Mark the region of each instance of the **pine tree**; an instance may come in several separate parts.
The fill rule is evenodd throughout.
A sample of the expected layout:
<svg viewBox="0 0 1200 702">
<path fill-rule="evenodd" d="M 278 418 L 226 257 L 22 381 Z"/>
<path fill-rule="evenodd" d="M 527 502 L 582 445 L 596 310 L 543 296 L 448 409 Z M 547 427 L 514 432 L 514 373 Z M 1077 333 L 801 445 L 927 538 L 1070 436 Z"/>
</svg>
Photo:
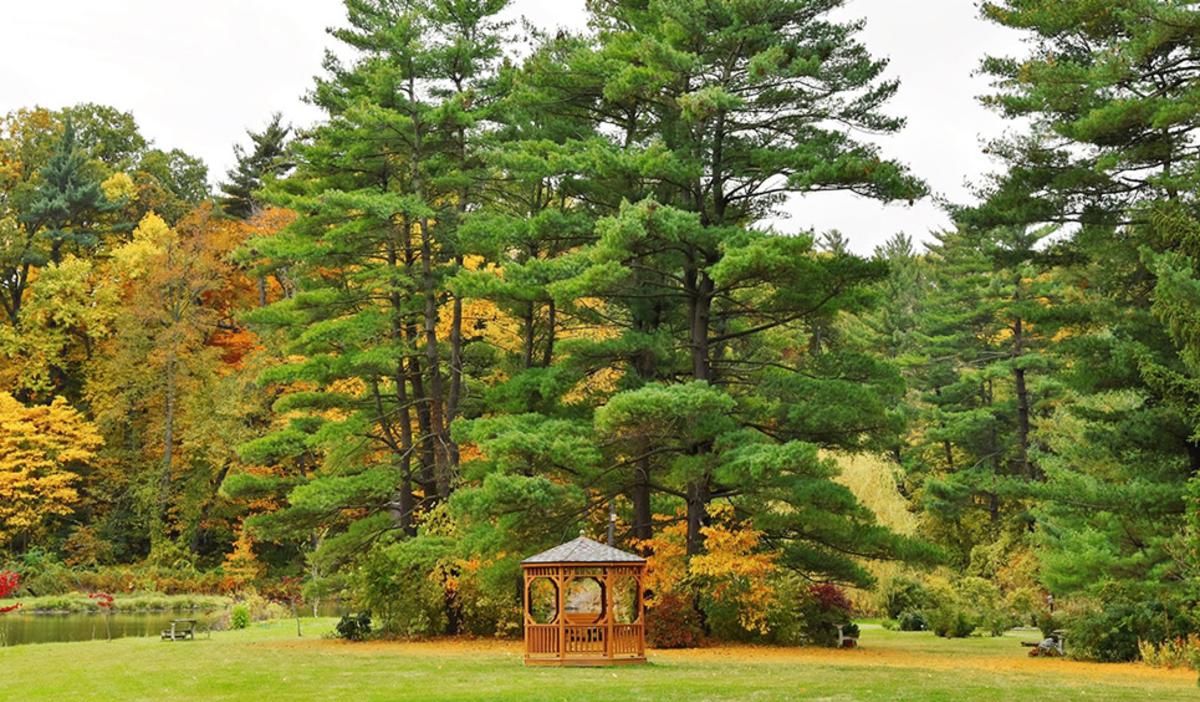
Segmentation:
<svg viewBox="0 0 1200 702">
<path fill-rule="evenodd" d="M 951 546 L 965 566 L 975 545 L 994 542 L 1003 529 L 1022 530 L 1029 482 L 1040 479 L 1042 473 L 1035 461 L 1034 428 L 1053 400 L 1052 360 L 1046 352 L 1058 328 L 1059 286 L 1051 270 L 1053 255 L 1038 249 L 1049 231 L 1000 228 L 981 233 L 969 230 L 941 233 L 928 253 L 933 277 L 918 330 L 924 360 L 912 379 L 922 396 L 918 402 L 920 447 L 906 464 L 910 479 L 925 485 L 921 494 L 941 540 Z"/>
<path fill-rule="evenodd" d="M 460 413 L 472 362 L 465 358 L 463 298 L 447 288 L 447 280 L 465 265 L 458 236 L 465 214 L 476 201 L 477 153 L 503 26 L 493 19 L 503 2 L 396 3 L 348 0 L 349 25 L 333 33 L 360 54 L 351 67 L 329 59 L 327 77 L 318 80 L 312 99 L 330 115 L 296 149 L 296 173 L 278 182 L 270 199 L 297 211 L 298 219 L 281 234 L 248 244 L 270 265 L 285 265 L 296 288 L 294 294 L 251 315 L 259 329 L 278 329 L 290 359 L 262 376 L 286 391 L 274 409 L 308 415 L 289 430 L 302 430 L 323 463 L 315 476 L 289 498 L 295 509 L 282 519 L 300 519 L 341 511 L 361 516 L 341 523 L 341 533 L 325 542 L 330 553 L 355 557 L 358 546 L 384 534 L 415 535 L 418 517 L 449 496 L 457 482 L 457 451 L 448 427 Z M 320 502 L 319 515 L 304 512 L 310 499 Z"/>
<path fill-rule="evenodd" d="M 996 22 L 1028 32 L 1034 51 L 1025 59 L 988 59 L 984 68 L 996 77 L 997 92 L 987 100 L 1005 115 L 1030 121 L 1030 134 L 995 146 L 1008 163 L 1008 169 L 988 190 L 989 201 L 972 216 L 978 222 L 1020 225 L 1065 221 L 1079 226 L 1067 245 L 1077 260 L 1068 271 L 1080 313 L 1063 336 L 1065 398 L 1043 431 L 1045 485 L 1039 490 L 1038 534 L 1043 544 L 1044 579 L 1056 592 L 1101 592 L 1109 581 L 1161 595 L 1168 583 L 1187 570 L 1178 541 L 1184 530 L 1187 485 L 1200 466 L 1195 417 L 1197 374 L 1191 359 L 1192 290 L 1200 276 L 1193 244 L 1200 220 L 1196 198 L 1196 143 L 1200 114 L 1190 97 L 1200 71 L 1192 56 L 1200 36 L 1200 12 L 1183 4 L 1158 0 L 1126 0 L 1101 4 L 1074 0 L 1049 4 L 986 2 L 983 12 Z"/>
<path fill-rule="evenodd" d="M 291 127 L 283 124 L 281 114 L 276 112 L 262 132 L 246 131 L 253 145 L 249 152 L 240 144 L 234 146 L 236 165 L 227 172 L 228 180 L 219 186 L 223 195 L 219 201 L 226 214 L 239 219 L 249 219 L 260 205 L 255 194 L 262 189 L 266 178 L 285 176 L 293 166 L 288 156 L 288 139 L 292 131 Z"/>
<path fill-rule="evenodd" d="M 48 161 L 40 171 L 36 189 L 17 215 L 21 230 L 14 233 L 14 240 L 5 244 L 0 301 L 11 325 L 15 327 L 19 322 L 26 291 L 31 281 L 31 275 L 36 269 L 49 263 L 59 264 L 66 252 L 86 253 L 97 244 L 101 229 L 97 218 L 112 207 L 103 193 L 99 180 L 88 166 L 88 157 L 78 145 L 74 125 L 67 121 Z"/>
<path fill-rule="evenodd" d="M 838 25 L 819 18 L 830 3 L 792 2 L 736 7 L 664 2 L 650 11 L 638 3 L 614 2 L 593 6 L 599 44 L 562 53 L 562 71 L 547 71 L 541 90 L 559 96 L 559 111 L 588 116 L 595 126 L 576 152 L 584 177 L 569 187 L 598 217 L 595 242 L 559 258 L 575 275 L 549 284 L 562 313 L 616 329 L 617 334 L 562 342 L 562 369 L 585 369 L 585 378 L 611 373 L 612 389 L 597 396 L 592 443 L 575 428 L 570 445 L 589 456 L 575 475 L 593 493 L 592 509 L 624 493 L 633 504 L 635 530 L 642 534 L 652 498 L 684 507 L 690 554 L 701 552 L 707 506 L 714 500 L 728 500 L 761 525 L 797 569 L 853 582 L 867 579 L 859 565 L 837 553 L 852 541 L 858 554 L 891 555 L 908 546 L 875 525 L 847 491 L 828 480 L 834 470 L 819 449 L 865 447 L 897 428 L 888 407 L 901 386 L 893 370 L 839 345 L 835 323 L 841 311 L 860 309 L 871 296 L 866 285 L 882 276 L 883 267 L 845 253 L 817 251 L 811 235 L 785 237 L 753 227 L 788 194 L 843 189 L 886 200 L 919 196 L 923 188 L 902 168 L 812 116 L 890 132 L 902 123 L 879 112 L 895 85 L 878 79 L 884 63 L 872 60 L 852 38 L 856 25 Z M 554 451 L 568 448 L 539 433 L 538 453 L 511 455 L 509 465 L 536 475 L 558 475 Z M 519 442 L 503 430 L 484 434 L 486 456 Z M 563 424 L 541 417 L 509 422 L 506 432 Z M 847 408 L 840 413 L 824 409 L 835 394 Z"/>
</svg>

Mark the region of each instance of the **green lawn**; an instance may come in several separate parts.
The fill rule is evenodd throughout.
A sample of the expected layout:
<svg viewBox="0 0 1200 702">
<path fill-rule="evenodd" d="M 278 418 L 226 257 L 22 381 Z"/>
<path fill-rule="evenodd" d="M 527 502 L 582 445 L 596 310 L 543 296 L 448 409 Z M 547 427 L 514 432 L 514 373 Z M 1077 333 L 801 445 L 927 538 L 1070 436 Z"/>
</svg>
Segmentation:
<svg viewBox="0 0 1200 702">
<path fill-rule="evenodd" d="M 305 620 L 305 637 L 297 640 L 294 622 L 277 622 L 238 632 L 220 632 L 193 642 L 166 643 L 151 639 L 125 639 L 112 642 L 29 645 L 0 649 L 0 700 L 249 700 L 257 702 L 284 700 L 623 700 L 832 700 L 1195 700 L 1200 698 L 1193 673 L 1157 670 L 1138 665 L 1105 665 L 1027 658 L 1016 637 L 946 641 L 927 634 L 896 633 L 874 628 L 863 631 L 863 648 L 855 651 L 730 647 L 685 651 L 650 652 L 650 665 L 596 669 L 523 668 L 518 645 L 506 641 L 348 644 L 321 638 L 331 629 L 332 619 Z"/>
</svg>

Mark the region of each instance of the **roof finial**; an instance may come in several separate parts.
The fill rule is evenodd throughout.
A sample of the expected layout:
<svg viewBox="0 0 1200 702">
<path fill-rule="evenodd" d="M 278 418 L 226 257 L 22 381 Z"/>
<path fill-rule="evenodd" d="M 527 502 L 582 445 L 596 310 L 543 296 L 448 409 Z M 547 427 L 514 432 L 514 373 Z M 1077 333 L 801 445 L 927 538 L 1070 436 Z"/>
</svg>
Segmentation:
<svg viewBox="0 0 1200 702">
<path fill-rule="evenodd" d="M 581 527 L 579 531 L 579 537 L 581 537 L 582 538 L 586 536 L 586 527 Z"/>
</svg>

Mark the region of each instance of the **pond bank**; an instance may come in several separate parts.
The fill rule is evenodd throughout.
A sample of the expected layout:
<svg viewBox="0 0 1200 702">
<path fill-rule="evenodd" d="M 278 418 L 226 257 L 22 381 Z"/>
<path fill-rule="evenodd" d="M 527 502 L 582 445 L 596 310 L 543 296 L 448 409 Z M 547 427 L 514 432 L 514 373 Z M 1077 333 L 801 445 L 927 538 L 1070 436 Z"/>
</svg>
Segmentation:
<svg viewBox="0 0 1200 702">
<path fill-rule="evenodd" d="M 168 629 L 173 619 L 196 619 L 202 636 L 213 627 L 226 627 L 228 611 L 238 601 L 232 597 L 200 595 L 175 595 L 147 594 L 116 596 L 111 611 L 106 611 L 81 592 L 66 595 L 6 600 L 0 604 L 20 602 L 21 609 L 0 616 L 0 647 L 57 642 L 75 642 L 136 637 L 158 637 L 163 629 Z M 345 608 L 339 602 L 330 601 L 321 603 L 317 615 L 326 617 L 340 615 Z M 303 607 L 300 612 L 301 618 L 311 618 L 313 613 L 310 607 Z M 285 616 L 286 611 L 277 605 L 270 605 L 278 610 L 275 616 Z"/>
</svg>

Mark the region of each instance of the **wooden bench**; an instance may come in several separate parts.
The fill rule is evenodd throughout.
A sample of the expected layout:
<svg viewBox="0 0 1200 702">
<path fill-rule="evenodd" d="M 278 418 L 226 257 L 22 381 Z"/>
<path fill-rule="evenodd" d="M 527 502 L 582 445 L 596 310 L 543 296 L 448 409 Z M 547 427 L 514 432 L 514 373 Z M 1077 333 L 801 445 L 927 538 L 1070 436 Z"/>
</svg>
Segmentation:
<svg viewBox="0 0 1200 702">
<path fill-rule="evenodd" d="M 167 641 L 194 640 L 195 628 L 198 620 L 190 619 L 179 619 L 171 621 L 170 629 L 163 629 L 161 636 L 162 640 Z"/>
</svg>

